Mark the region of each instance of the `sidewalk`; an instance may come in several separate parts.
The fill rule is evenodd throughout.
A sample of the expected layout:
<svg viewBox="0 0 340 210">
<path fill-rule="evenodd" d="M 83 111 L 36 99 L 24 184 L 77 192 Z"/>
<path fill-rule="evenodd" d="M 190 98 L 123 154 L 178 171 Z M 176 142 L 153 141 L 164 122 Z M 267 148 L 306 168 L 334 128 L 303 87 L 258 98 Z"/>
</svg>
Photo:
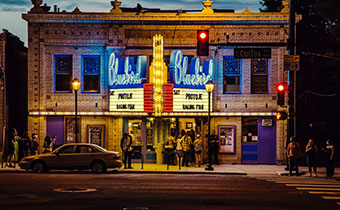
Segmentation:
<svg viewBox="0 0 340 210">
<path fill-rule="evenodd" d="M 217 165 L 213 165 L 214 169 L 213 171 L 206 171 L 205 169 L 206 165 L 202 165 L 201 167 L 181 167 L 180 171 L 178 166 L 170 165 L 167 171 L 167 164 L 144 164 L 142 169 L 140 163 L 133 163 L 132 165 L 133 169 L 124 169 L 122 168 L 118 170 L 118 173 L 153 173 L 176 174 L 208 174 L 231 175 L 255 175 L 264 176 L 268 175 L 287 176 L 289 172 L 285 170 L 285 166 L 283 165 L 233 165 L 229 164 Z M 25 172 L 25 170 L 20 169 L 17 164 L 15 168 L 0 168 L 0 172 Z M 309 176 L 308 168 L 304 166 L 300 166 L 299 168 L 300 174 L 302 171 L 302 176 Z M 326 177 L 325 167 L 320 167 L 317 168 L 319 177 Z M 335 168 L 335 178 L 340 178 L 340 168 Z"/>
</svg>

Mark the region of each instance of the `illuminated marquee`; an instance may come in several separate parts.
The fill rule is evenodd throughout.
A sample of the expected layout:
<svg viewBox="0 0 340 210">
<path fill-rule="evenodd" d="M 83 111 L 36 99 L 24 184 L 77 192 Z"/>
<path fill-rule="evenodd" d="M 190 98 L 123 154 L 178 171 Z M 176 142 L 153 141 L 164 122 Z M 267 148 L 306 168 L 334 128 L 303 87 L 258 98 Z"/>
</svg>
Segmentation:
<svg viewBox="0 0 340 210">
<path fill-rule="evenodd" d="M 119 56 L 114 53 L 111 53 L 109 59 L 108 73 L 109 79 L 109 87 L 113 89 L 113 86 L 122 85 L 123 87 L 129 85 L 141 85 L 143 82 L 142 78 L 145 78 L 146 72 L 146 62 L 147 64 L 146 56 L 139 56 L 137 57 L 137 61 L 136 65 L 133 57 L 127 57 L 124 59 L 120 58 Z"/>
<path fill-rule="evenodd" d="M 178 88 L 174 88 L 173 91 L 173 112 L 207 112 L 208 110 L 208 94 L 206 90 L 204 89 L 198 89 Z M 211 110 L 212 112 L 212 108 L 211 106 Z"/>
<path fill-rule="evenodd" d="M 195 58 L 190 61 L 190 65 L 189 74 L 187 73 L 189 61 L 187 56 L 183 56 L 183 52 L 179 50 L 171 52 L 170 63 L 170 81 L 177 87 L 203 88 L 207 81 L 212 80 L 213 76 L 214 63 L 212 59 L 204 61 L 204 66 L 200 65 L 200 58 Z"/>
<path fill-rule="evenodd" d="M 128 111 L 139 112 L 143 112 L 144 110 L 144 89 L 142 88 L 124 88 L 120 89 L 110 89 L 109 93 L 110 95 L 109 107 L 109 111 L 124 111 L 124 112 Z"/>
</svg>

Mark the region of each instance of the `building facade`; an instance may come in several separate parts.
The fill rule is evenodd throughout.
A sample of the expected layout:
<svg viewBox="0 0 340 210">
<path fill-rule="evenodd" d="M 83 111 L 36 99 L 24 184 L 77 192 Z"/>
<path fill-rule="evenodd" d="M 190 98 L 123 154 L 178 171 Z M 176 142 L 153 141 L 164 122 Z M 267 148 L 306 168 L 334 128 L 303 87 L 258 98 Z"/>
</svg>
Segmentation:
<svg viewBox="0 0 340 210">
<path fill-rule="evenodd" d="M 120 151 L 120 139 L 126 131 L 132 136 L 134 149 L 141 151 L 146 162 L 163 163 L 162 150 L 168 136 L 178 134 L 180 130 L 192 130 L 203 138 L 207 157 L 207 135 L 208 95 L 203 86 L 210 79 L 216 84 L 212 96 L 211 127 L 220 138 L 220 161 L 227 163 L 275 164 L 285 159 L 284 150 L 286 127 L 286 121 L 277 121 L 275 117 L 277 111 L 284 109 L 277 106 L 275 86 L 280 82 L 286 81 L 286 73 L 283 69 L 283 57 L 287 54 L 286 45 L 288 34 L 288 1 L 284 1 L 284 7 L 280 13 L 253 13 L 246 9 L 240 13 L 229 10 L 211 10 L 212 1 L 203 1 L 203 11 L 178 10 L 168 11 L 156 9 L 120 7 L 121 1 L 111 1 L 113 8 L 106 13 L 83 12 L 76 8 L 71 12 L 61 11 L 55 5 L 53 13 L 47 5 L 41 6 L 42 1 L 35 1 L 32 9 L 22 17 L 28 22 L 28 127 L 29 133 L 38 133 L 42 142 L 44 135 L 56 135 L 58 145 L 75 141 L 75 132 L 80 142 L 96 143 L 111 150 Z M 209 44 L 208 56 L 197 56 L 197 34 L 199 30 L 209 31 Z M 79 133 L 75 131 L 75 95 L 71 85 L 72 78 L 80 78 L 81 88 L 78 94 L 78 121 Z"/>
<path fill-rule="evenodd" d="M 19 38 L 8 31 L 4 29 L 0 35 L 0 134 L 1 138 L 0 147 L 0 152 L 2 152 L 6 149 L 8 133 L 11 128 L 16 128 L 20 137 L 23 132 L 27 130 L 27 49 Z"/>
</svg>

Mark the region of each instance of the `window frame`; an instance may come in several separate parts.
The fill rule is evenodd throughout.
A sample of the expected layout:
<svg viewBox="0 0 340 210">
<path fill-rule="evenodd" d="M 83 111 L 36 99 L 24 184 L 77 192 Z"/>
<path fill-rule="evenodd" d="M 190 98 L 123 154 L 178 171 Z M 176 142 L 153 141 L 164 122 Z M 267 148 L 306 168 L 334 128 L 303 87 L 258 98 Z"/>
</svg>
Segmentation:
<svg viewBox="0 0 340 210">
<path fill-rule="evenodd" d="M 53 92 L 56 93 L 72 93 L 73 89 L 72 88 L 72 84 L 71 84 L 73 76 L 73 55 L 71 54 L 54 54 L 53 57 Z M 69 88 L 71 89 L 67 90 L 57 90 L 56 84 L 57 80 L 57 75 L 66 75 L 68 74 L 57 73 L 57 62 L 56 62 L 58 57 L 70 57 L 71 63 L 71 67 L 69 75 L 70 77 Z"/>
<path fill-rule="evenodd" d="M 251 84 L 250 86 L 251 90 L 251 94 L 269 94 L 270 86 L 270 80 L 269 82 L 270 76 L 270 59 L 264 58 L 257 58 L 255 59 L 251 59 L 251 80 L 250 78 Z M 256 77 L 261 77 L 266 76 L 267 80 L 267 90 L 262 92 L 257 92 L 253 91 L 253 78 Z M 266 70 L 267 72 L 263 74 L 255 74 L 254 72 L 255 64 L 255 60 L 265 60 L 266 65 L 267 69 Z"/>
<path fill-rule="evenodd" d="M 235 59 L 234 56 L 223 56 L 223 94 L 242 94 L 242 59 Z M 240 66 L 240 71 L 238 75 L 238 76 L 237 75 L 231 76 L 225 76 L 225 59 L 228 59 L 239 60 Z M 225 84 L 225 79 L 226 77 L 239 77 L 240 81 L 239 87 L 240 90 L 236 92 L 237 91 L 226 92 L 226 87 L 224 87 L 228 84 Z"/>
<path fill-rule="evenodd" d="M 101 55 L 94 55 L 90 54 L 92 55 L 81 55 L 81 89 L 82 93 L 100 93 L 101 91 Z M 98 58 L 99 62 L 99 71 L 98 75 L 94 75 L 98 77 L 98 90 L 86 90 L 84 89 L 85 81 L 85 76 L 91 76 L 89 75 L 85 75 L 84 72 L 84 59 L 87 58 L 92 58 L 90 57 L 94 58 Z"/>
</svg>

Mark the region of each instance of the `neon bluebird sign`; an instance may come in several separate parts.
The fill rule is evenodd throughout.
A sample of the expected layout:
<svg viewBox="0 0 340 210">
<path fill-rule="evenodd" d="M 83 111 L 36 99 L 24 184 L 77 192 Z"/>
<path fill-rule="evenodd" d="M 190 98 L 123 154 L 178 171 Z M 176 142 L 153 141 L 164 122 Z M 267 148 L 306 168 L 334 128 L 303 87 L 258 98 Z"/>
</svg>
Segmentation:
<svg viewBox="0 0 340 210">
<path fill-rule="evenodd" d="M 172 52 L 170 59 L 170 80 L 175 86 L 180 87 L 203 88 L 207 81 L 212 80 L 213 76 L 214 63 L 212 59 L 204 61 L 204 66 L 200 66 L 200 59 L 198 58 L 191 59 L 189 73 L 187 73 L 189 60 L 187 56 L 183 56 L 183 52 L 181 50 L 177 50 Z"/>
<path fill-rule="evenodd" d="M 138 55 L 136 65 L 133 57 L 127 57 L 124 59 L 120 58 L 119 56 L 114 53 L 111 53 L 109 59 L 108 73 L 109 79 L 109 87 L 112 88 L 112 86 L 137 86 L 143 84 L 142 79 L 145 78 L 146 74 L 146 56 L 139 56 Z"/>
</svg>

